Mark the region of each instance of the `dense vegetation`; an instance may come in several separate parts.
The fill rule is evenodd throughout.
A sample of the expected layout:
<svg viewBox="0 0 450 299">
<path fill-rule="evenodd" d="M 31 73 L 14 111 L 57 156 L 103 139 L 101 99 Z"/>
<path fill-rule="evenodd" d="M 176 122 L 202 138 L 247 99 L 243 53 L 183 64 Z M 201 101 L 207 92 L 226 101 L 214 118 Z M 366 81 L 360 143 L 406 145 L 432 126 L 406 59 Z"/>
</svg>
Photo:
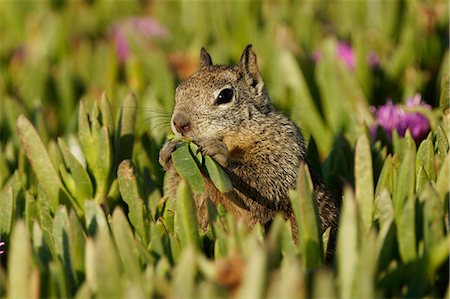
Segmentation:
<svg viewBox="0 0 450 299">
<path fill-rule="evenodd" d="M 3 2 L 0 6 L 0 238 L 0 298 L 79 297 L 138 298 L 161 297 L 186 298 L 194 297 L 283 298 L 319 297 L 334 298 L 417 297 L 449 297 L 449 243 L 450 141 L 448 6 L 446 1 L 421 2 L 417 1 L 292 1 L 173 2 L 145 1 L 52 1 Z M 192 179 L 180 184 L 175 202 L 167 199 L 163 194 L 164 174 L 158 162 L 158 151 L 170 132 L 169 122 L 176 84 L 198 69 L 199 48 L 204 45 L 220 64 L 237 63 L 243 47 L 252 42 L 259 59 L 262 74 L 275 106 L 299 124 L 308 143 L 310 162 L 336 193 L 343 194 L 335 263 L 325 265 L 324 256 L 329 231 L 320 234 L 308 170 L 301 167 L 297 189 L 290 194 L 302 237 L 298 245 L 291 240 L 289 223 L 278 217 L 268 232 L 259 226 L 251 231 L 220 207 L 210 206 L 211 224 L 206 233 L 197 229 L 191 193 Z"/>
</svg>

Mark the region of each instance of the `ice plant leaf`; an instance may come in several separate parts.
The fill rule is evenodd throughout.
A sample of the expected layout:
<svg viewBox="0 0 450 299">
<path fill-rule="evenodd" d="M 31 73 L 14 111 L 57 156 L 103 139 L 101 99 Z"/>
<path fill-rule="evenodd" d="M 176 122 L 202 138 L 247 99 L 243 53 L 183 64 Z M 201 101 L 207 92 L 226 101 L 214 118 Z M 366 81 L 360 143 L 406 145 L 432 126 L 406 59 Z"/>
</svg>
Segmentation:
<svg viewBox="0 0 450 299">
<path fill-rule="evenodd" d="M 438 155 L 442 160 L 444 160 L 446 156 L 449 149 L 449 142 L 446 134 L 443 125 L 439 125 L 436 130 L 436 147 Z"/>
<path fill-rule="evenodd" d="M 52 211 L 54 212 L 59 203 L 63 198 L 65 192 L 58 174 L 52 163 L 47 151 L 43 143 L 36 130 L 30 122 L 24 115 L 20 115 L 17 121 L 17 130 L 21 143 L 22 147 L 24 150 L 36 176 L 46 192 L 51 205 Z"/>
<path fill-rule="evenodd" d="M 215 186 L 220 192 L 224 193 L 229 192 L 233 190 L 233 186 L 228 176 L 221 166 L 216 163 L 211 157 L 207 156 L 205 158 L 204 156 L 205 162 L 205 166 L 209 176 L 211 180 Z"/>
<path fill-rule="evenodd" d="M 183 143 L 172 153 L 172 160 L 175 168 L 180 176 L 187 181 L 194 192 L 200 193 L 205 191 L 205 187 L 202 175 L 200 170 L 194 158 L 191 154 L 187 143 Z"/>
<path fill-rule="evenodd" d="M 145 246 L 149 243 L 148 230 L 148 224 L 147 210 L 138 184 L 135 167 L 130 160 L 125 160 L 120 163 L 118 170 L 118 180 L 120 192 L 123 199 L 127 204 L 129 209 L 129 218 L 141 240 Z"/>
<path fill-rule="evenodd" d="M 97 103 L 95 101 L 90 113 L 88 114 L 83 102 L 81 100 L 79 109 L 78 126 L 78 134 L 81 146 L 85 155 L 87 164 L 95 179 L 96 188 L 94 197 L 96 202 L 100 203 L 105 199 L 110 181 L 110 173 L 112 165 L 112 150 L 110 140 L 110 134 L 107 125 L 100 124 L 98 117 L 99 117 L 99 111 Z"/>
<path fill-rule="evenodd" d="M 134 94 L 131 93 L 126 96 L 123 105 L 120 111 L 119 126 L 117 132 L 118 135 L 116 139 L 116 163 L 118 164 L 122 161 L 126 159 L 131 159 L 132 155 L 133 148 L 135 136 L 136 110 L 137 112 L 137 102 L 136 98 Z"/>
<path fill-rule="evenodd" d="M 75 288 L 77 284 L 77 280 L 75 272 L 73 268 L 73 262 L 71 258 L 72 254 L 71 252 L 73 249 L 69 243 L 70 228 L 69 217 L 65 206 L 60 206 L 56 211 L 53 223 L 53 230 L 52 230 L 54 238 L 56 253 L 61 262 L 63 267 L 63 271 L 68 280 L 67 282 L 70 288 Z"/>
<path fill-rule="evenodd" d="M 200 249 L 200 242 L 198 232 L 198 227 L 196 215 L 196 210 L 193 198 L 189 186 L 186 181 L 182 180 L 179 185 L 177 189 L 176 200 L 176 210 L 175 229 L 179 234 L 183 246 L 192 246 L 193 248 Z"/>
<path fill-rule="evenodd" d="M 432 139 L 432 134 L 429 134 L 426 140 L 421 142 L 417 151 L 415 172 L 418 173 L 420 168 L 423 167 L 424 170 L 429 178 L 434 181 L 436 177 L 434 169 L 434 149 Z"/>
<path fill-rule="evenodd" d="M 365 237 L 361 245 L 360 252 L 356 267 L 356 275 L 353 287 L 354 288 L 353 293 L 353 298 L 375 298 L 374 294 L 375 288 L 375 277 L 377 266 L 377 262 L 376 235 L 372 229 Z"/>
<path fill-rule="evenodd" d="M 120 274 L 120 260 L 117 255 L 109 230 L 100 230 L 94 242 L 94 252 L 95 262 L 92 264 L 86 264 L 86 268 L 91 267 L 95 276 L 97 296 L 100 298 L 106 298 L 121 297 L 122 291 L 123 291 Z"/>
<path fill-rule="evenodd" d="M 396 183 L 396 187 L 394 195 L 394 203 L 395 207 L 396 215 L 402 213 L 403 205 L 407 200 L 410 197 L 414 194 L 415 186 L 415 167 L 414 163 L 415 161 L 414 156 L 414 152 L 411 150 L 405 150 L 405 154 L 401 162 L 398 174 L 398 178 Z"/>
<path fill-rule="evenodd" d="M 15 223 L 12 232 L 11 239 L 8 250 L 9 254 L 8 263 L 8 298 L 30 298 L 30 277 L 32 270 L 32 261 L 30 239 L 28 235 L 24 221 L 20 220 Z"/>
<path fill-rule="evenodd" d="M 393 173 L 393 169 L 392 156 L 388 155 L 384 162 L 380 175 L 379 175 L 377 184 L 375 192 L 375 196 L 377 196 L 385 189 L 392 193 L 393 187 L 393 177 L 392 179 Z"/>
<path fill-rule="evenodd" d="M 442 110 L 447 109 L 449 108 L 450 100 L 450 74 L 448 73 L 444 75 L 442 80 L 441 83 L 441 91 L 439 103 L 440 103 L 440 107 Z"/>
<path fill-rule="evenodd" d="M 8 186 L 0 191 L 0 236 L 9 236 L 13 222 L 14 216 L 14 201 L 13 190 L 12 186 Z"/>
<path fill-rule="evenodd" d="M 118 253 L 129 283 L 135 287 L 141 298 L 144 298 L 143 289 L 144 282 L 143 280 L 144 276 L 142 274 L 140 269 L 139 250 L 128 221 L 120 208 L 116 208 L 113 213 L 111 227 L 115 242 L 118 249 Z"/>
<path fill-rule="evenodd" d="M 260 244 L 256 240 L 252 239 L 248 246 L 252 253 L 249 258 L 248 263 L 246 267 L 243 279 L 237 292 L 236 298 L 240 299 L 249 298 L 264 298 L 264 295 L 267 284 L 268 267 L 267 262 L 267 252 L 261 248 Z"/>
<path fill-rule="evenodd" d="M 114 132 L 115 128 L 114 121 L 113 117 L 109 100 L 105 92 L 103 92 L 100 101 L 99 106 L 102 117 L 102 121 L 103 125 L 107 127 L 109 132 L 111 136 L 114 136 Z"/>
<path fill-rule="evenodd" d="M 417 254 L 416 246 L 415 211 L 415 206 L 416 200 L 414 196 L 415 195 L 411 195 L 402 206 L 400 211 L 396 211 L 396 218 L 395 216 L 397 231 L 397 240 L 398 240 L 400 256 L 405 263 L 411 261 L 415 259 Z"/>
<path fill-rule="evenodd" d="M 436 189 L 440 195 L 442 199 L 449 196 L 450 190 L 450 183 L 449 185 L 450 179 L 450 153 L 449 151 L 441 167 L 441 168 L 437 177 L 436 185 Z"/>
<path fill-rule="evenodd" d="M 173 285 L 174 298 L 195 298 L 196 285 L 195 282 L 197 270 L 197 259 L 196 252 L 192 246 L 187 246 L 183 251 L 179 262 L 174 270 Z"/>
<path fill-rule="evenodd" d="M 297 183 L 296 190 L 290 192 L 290 196 L 299 232 L 299 240 L 303 265 L 304 269 L 316 268 L 322 264 L 322 240 L 320 230 L 320 220 L 318 214 L 315 197 L 313 191 L 313 185 L 307 164 L 302 163 L 300 166 L 297 178 Z"/>
<path fill-rule="evenodd" d="M 86 170 L 81 164 L 74 156 L 69 149 L 65 143 L 62 138 L 58 138 L 58 144 L 64 159 L 64 163 L 71 173 L 71 177 L 75 180 L 76 184 L 75 188 L 69 189 L 74 197 L 77 201 L 80 206 L 84 206 L 84 199 L 93 199 L 93 187 L 92 182 L 89 175 Z"/>
<path fill-rule="evenodd" d="M 189 149 L 191 153 L 191 155 L 195 157 L 199 166 L 203 165 L 204 161 L 203 155 L 202 155 L 200 150 L 199 152 L 199 147 L 193 142 L 189 142 Z"/>
<path fill-rule="evenodd" d="M 373 175 L 372 158 L 369 140 L 365 134 L 363 134 L 358 138 L 355 150 L 355 193 L 356 201 L 358 205 L 358 209 L 362 222 L 364 232 L 367 233 L 372 225 L 373 215 L 373 204 L 374 198 Z"/>
<path fill-rule="evenodd" d="M 356 268 L 358 261 L 358 233 L 357 212 L 357 208 L 353 192 L 349 187 L 345 187 L 344 192 L 342 214 L 340 220 L 339 231 L 337 243 L 337 253 L 338 275 L 337 281 L 339 286 L 339 290 L 340 298 L 353 298 L 353 288 L 355 279 L 357 275 Z"/>
<path fill-rule="evenodd" d="M 442 208 L 442 202 L 439 197 L 439 193 L 435 189 L 429 182 L 425 186 L 424 191 L 420 194 L 420 198 L 424 205 L 423 227 L 425 248 L 430 252 L 433 248 L 439 244 L 439 241 L 443 239 L 444 225 L 443 227 L 444 211 Z"/>
<path fill-rule="evenodd" d="M 378 211 L 380 227 L 379 233 L 377 237 L 377 251 L 378 261 L 381 268 L 389 263 L 391 259 L 394 250 L 395 242 L 394 217 L 394 209 L 392 201 L 389 192 L 385 189 L 376 197 L 375 202 L 376 207 Z"/>
</svg>

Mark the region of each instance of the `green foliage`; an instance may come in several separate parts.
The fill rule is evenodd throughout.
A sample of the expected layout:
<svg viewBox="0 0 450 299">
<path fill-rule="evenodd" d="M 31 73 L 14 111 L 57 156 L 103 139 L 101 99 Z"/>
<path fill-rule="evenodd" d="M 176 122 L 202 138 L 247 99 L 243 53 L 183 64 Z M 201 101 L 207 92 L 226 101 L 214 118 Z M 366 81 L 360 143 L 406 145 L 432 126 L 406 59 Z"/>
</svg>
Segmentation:
<svg viewBox="0 0 450 299">
<path fill-rule="evenodd" d="M 448 33 L 448 3 L 439 1 L 431 3 L 387 1 L 341 2 L 164 2 L 55 1 L 22 3 L 11 2 L 0 4 L 0 137 L 0 242 L 5 242 L 0 257 L 0 298 L 111 298 L 223 298 L 307 298 L 449 297 L 449 254 L 450 134 L 448 49 L 443 41 Z M 210 224 L 204 231 L 197 224 L 193 194 L 213 185 L 222 193 L 233 189 L 225 170 L 209 156 L 201 156 L 195 143 L 182 141 L 171 157 L 182 178 L 174 199 L 163 192 L 163 173 L 158 161 L 158 152 L 166 136 L 176 83 L 197 70 L 199 47 L 206 46 L 218 64 L 235 63 L 246 43 L 253 43 L 265 83 L 275 106 L 300 124 L 310 148 L 311 165 L 338 193 L 343 193 L 334 264 L 323 259 L 331 230 L 321 232 L 308 166 L 300 166 L 297 187 L 290 195 L 299 231 L 298 244 L 292 239 L 291 224 L 278 214 L 268 232 L 257 224 L 252 230 L 221 207 L 206 201 Z M 416 142 L 409 131 L 403 138 L 394 131 L 392 139 L 369 134 L 373 118 L 369 106 L 383 103 L 388 99 L 404 102 L 418 91 L 433 108 L 425 113 L 432 127 L 425 140 Z M 148 14 L 169 33 L 164 37 L 141 36 L 126 16 Z M 350 43 L 355 53 L 354 69 L 336 54 L 342 40 Z M 117 54 L 115 29 L 127 30 L 128 56 L 123 59 Z M 366 57 L 375 53 L 379 63 L 372 67 Z M 322 57 L 316 61 L 311 58 L 315 52 Z"/>
</svg>

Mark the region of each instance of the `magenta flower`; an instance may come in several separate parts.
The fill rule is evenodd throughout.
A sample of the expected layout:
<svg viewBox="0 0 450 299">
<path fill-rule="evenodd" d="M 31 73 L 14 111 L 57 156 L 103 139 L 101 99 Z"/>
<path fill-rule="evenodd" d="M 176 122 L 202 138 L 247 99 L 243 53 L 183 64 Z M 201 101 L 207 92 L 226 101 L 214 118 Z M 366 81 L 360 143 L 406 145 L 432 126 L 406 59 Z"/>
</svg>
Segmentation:
<svg viewBox="0 0 450 299">
<path fill-rule="evenodd" d="M 150 17 L 133 17 L 115 23 L 112 27 L 112 37 L 115 44 L 117 56 L 120 62 L 124 63 L 129 55 L 130 51 L 130 42 L 141 43 L 147 40 L 151 40 L 157 38 L 165 38 L 169 36 L 169 33 L 166 28 L 161 25 L 158 21 Z"/>
<path fill-rule="evenodd" d="M 352 47 L 348 44 L 344 42 L 339 42 L 337 48 L 337 53 L 340 58 L 347 66 L 350 70 L 354 70 L 355 66 L 355 56 Z"/>
<path fill-rule="evenodd" d="M 344 42 L 339 42 L 336 49 L 336 54 L 344 63 L 351 70 L 353 70 L 355 66 L 355 56 L 353 50 L 350 45 Z M 322 53 L 320 49 L 315 49 L 311 55 L 311 58 L 313 61 L 315 63 L 319 62 L 322 58 Z"/>
<path fill-rule="evenodd" d="M 5 244 L 5 242 L 0 242 L 0 248 L 4 246 Z M 0 249 L 0 254 L 1 256 L 4 252 L 4 251 Z"/>
<path fill-rule="evenodd" d="M 374 52 L 373 51 L 369 53 L 368 53 L 367 57 L 367 61 L 372 68 L 374 69 L 378 67 L 379 65 L 379 59 L 378 55 Z"/>
<path fill-rule="evenodd" d="M 375 133 L 378 126 L 382 128 L 391 139 L 393 130 L 396 130 L 400 136 L 404 136 L 407 129 L 409 129 L 413 138 L 417 141 L 422 140 L 428 132 L 430 127 L 428 119 L 424 115 L 419 112 L 411 112 L 405 111 L 400 105 L 395 105 L 389 100 L 387 104 L 382 106 L 377 109 L 372 106 L 372 111 L 376 117 L 376 123 L 371 128 L 372 137 L 374 138 Z M 411 108 L 419 106 L 428 110 L 432 108 L 427 103 L 421 103 L 421 98 L 420 94 L 417 94 L 413 97 L 408 99 L 406 105 L 407 108 Z"/>
</svg>

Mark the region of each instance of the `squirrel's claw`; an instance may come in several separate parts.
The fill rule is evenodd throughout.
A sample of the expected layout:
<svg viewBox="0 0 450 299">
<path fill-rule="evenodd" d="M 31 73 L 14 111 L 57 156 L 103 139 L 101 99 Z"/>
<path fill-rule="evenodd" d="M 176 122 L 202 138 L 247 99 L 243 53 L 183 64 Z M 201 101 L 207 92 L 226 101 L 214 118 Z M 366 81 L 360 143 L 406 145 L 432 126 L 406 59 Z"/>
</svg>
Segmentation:
<svg viewBox="0 0 450 299">
<path fill-rule="evenodd" d="M 199 148 L 199 149 L 202 153 L 204 155 L 210 156 L 212 158 L 223 167 L 227 169 L 229 162 L 229 153 L 228 149 L 225 144 L 221 141 L 217 139 L 207 139 L 198 142 Z"/>
<path fill-rule="evenodd" d="M 164 170 L 168 171 L 172 164 L 171 153 L 175 150 L 177 146 L 180 142 L 179 140 L 169 140 L 164 144 L 159 153 L 159 163 L 163 166 Z"/>
</svg>

